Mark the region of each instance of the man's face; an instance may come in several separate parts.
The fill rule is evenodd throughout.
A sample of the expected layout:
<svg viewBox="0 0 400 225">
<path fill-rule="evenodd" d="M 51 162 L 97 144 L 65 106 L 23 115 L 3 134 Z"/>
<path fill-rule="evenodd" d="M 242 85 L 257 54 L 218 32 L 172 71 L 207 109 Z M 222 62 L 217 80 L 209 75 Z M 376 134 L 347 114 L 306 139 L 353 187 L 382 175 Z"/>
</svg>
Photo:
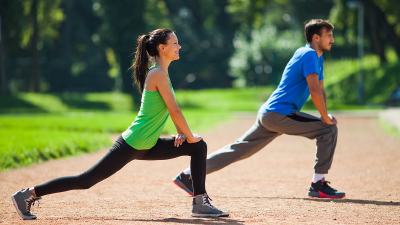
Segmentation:
<svg viewBox="0 0 400 225">
<path fill-rule="evenodd" d="M 328 30 L 325 28 L 323 28 L 322 31 L 322 33 L 319 39 L 319 47 L 322 52 L 325 52 L 330 51 L 332 44 L 334 43 L 333 32 L 332 30 Z"/>
</svg>

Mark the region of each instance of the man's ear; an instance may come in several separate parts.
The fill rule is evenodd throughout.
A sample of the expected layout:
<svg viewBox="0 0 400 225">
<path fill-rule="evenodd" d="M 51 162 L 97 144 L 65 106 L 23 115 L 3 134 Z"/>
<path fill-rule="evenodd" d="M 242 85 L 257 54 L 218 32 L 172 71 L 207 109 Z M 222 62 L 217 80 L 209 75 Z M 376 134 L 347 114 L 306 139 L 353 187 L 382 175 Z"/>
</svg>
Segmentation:
<svg viewBox="0 0 400 225">
<path fill-rule="evenodd" d="M 313 40 L 318 41 L 319 41 L 320 37 L 318 34 L 314 34 L 313 36 Z"/>
</svg>

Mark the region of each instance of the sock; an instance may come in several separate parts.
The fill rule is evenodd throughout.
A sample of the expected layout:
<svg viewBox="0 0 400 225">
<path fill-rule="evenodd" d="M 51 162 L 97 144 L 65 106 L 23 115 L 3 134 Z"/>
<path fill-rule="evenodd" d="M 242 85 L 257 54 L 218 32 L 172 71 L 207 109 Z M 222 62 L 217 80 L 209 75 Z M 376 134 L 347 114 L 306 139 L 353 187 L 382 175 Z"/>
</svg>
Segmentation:
<svg viewBox="0 0 400 225">
<path fill-rule="evenodd" d="M 318 181 L 323 179 L 324 178 L 324 174 L 322 174 L 314 173 L 313 177 L 312 182 L 315 183 Z"/>
<path fill-rule="evenodd" d="M 191 173 L 190 167 L 187 168 L 183 171 L 182 172 L 187 175 L 190 175 Z"/>
</svg>

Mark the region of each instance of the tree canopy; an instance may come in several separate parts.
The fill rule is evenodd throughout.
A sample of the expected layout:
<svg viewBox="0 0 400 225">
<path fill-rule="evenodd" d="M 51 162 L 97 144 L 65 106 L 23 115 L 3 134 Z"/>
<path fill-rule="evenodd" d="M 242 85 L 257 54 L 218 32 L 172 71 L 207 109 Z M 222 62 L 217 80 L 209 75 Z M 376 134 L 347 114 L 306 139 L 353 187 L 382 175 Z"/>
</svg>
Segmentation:
<svg viewBox="0 0 400 225">
<path fill-rule="evenodd" d="M 193 89 L 240 86 L 254 86 L 278 83 L 283 69 L 295 50 L 306 43 L 303 32 L 304 22 L 314 18 L 329 19 L 335 26 L 334 34 L 336 42 L 331 51 L 324 57 L 336 59 L 357 57 L 357 10 L 347 7 L 348 0 L 203 0 L 182 1 L 178 0 L 123 0 L 119 1 L 103 0 L 1 0 L 0 5 L 1 31 L 0 54 L 1 93 L 34 92 L 86 92 L 119 91 L 131 93 L 137 93 L 132 86 L 132 71 L 128 70 L 133 61 L 137 37 L 158 28 L 169 28 L 175 30 L 182 48 L 179 62 L 171 64 L 170 75 L 175 87 Z M 365 53 L 378 55 L 382 63 L 387 62 L 386 54 L 391 48 L 400 56 L 400 2 L 396 0 L 358 0 L 363 4 L 365 11 L 364 21 L 365 27 Z"/>
</svg>

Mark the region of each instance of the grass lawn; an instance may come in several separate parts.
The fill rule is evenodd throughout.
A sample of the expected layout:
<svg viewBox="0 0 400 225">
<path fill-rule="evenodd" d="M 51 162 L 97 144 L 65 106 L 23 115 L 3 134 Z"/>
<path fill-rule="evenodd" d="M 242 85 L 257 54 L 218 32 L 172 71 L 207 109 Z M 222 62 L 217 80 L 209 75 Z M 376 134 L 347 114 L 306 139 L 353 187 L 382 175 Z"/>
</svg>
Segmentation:
<svg viewBox="0 0 400 225">
<path fill-rule="evenodd" d="M 28 93 L 15 96 L 9 96 L 0 100 L 0 113 L 0 132 L 1 136 L 0 141 L 0 170 L 4 170 L 28 165 L 46 160 L 80 154 L 97 150 L 111 145 L 110 138 L 111 133 L 121 134 L 134 120 L 138 110 L 133 108 L 133 102 L 129 95 L 111 93 L 67 94 L 63 95 L 37 94 Z M 205 132 L 212 129 L 219 122 L 229 120 L 232 116 L 232 111 L 256 111 L 259 107 L 270 95 L 272 88 L 264 88 L 234 89 L 217 89 L 198 91 L 176 91 L 178 102 L 192 131 L 198 133 Z M 164 134 L 175 134 L 176 130 L 170 118 L 164 129 Z"/>
</svg>

